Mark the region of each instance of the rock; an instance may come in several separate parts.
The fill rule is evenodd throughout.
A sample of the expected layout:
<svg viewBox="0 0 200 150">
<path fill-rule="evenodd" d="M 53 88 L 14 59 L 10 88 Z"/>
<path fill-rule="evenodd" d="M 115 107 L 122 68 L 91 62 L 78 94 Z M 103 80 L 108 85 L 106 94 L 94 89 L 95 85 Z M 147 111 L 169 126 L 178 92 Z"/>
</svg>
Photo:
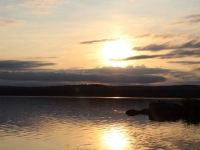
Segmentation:
<svg viewBox="0 0 200 150">
<path fill-rule="evenodd" d="M 140 111 L 133 109 L 129 109 L 131 110 L 128 110 L 127 109 L 126 114 L 130 116 L 134 116 L 140 114 Z"/>
<path fill-rule="evenodd" d="M 150 120 L 161 121 L 174 121 L 178 120 L 182 118 L 183 112 L 182 114 L 183 110 L 182 105 L 176 104 L 177 103 L 168 102 L 164 102 L 160 101 L 158 102 L 151 102 L 149 105 L 149 118 Z"/>
<path fill-rule="evenodd" d="M 149 109 L 143 109 L 139 112 L 144 115 L 148 115 L 149 113 Z"/>
<path fill-rule="evenodd" d="M 131 110 L 127 110 L 126 113 L 127 115 L 131 116 L 140 115 L 138 114 L 147 115 L 149 114 L 149 110 L 147 109 L 143 109 L 140 111 L 133 109 L 129 109 Z"/>
<path fill-rule="evenodd" d="M 149 105 L 149 109 L 143 109 L 139 111 L 140 110 L 131 109 L 126 111 L 126 114 L 130 116 L 133 116 L 141 114 L 144 115 L 149 115 L 149 119 L 155 121 L 163 122 L 164 121 L 176 121 L 181 119 L 185 121 L 186 122 L 195 124 L 200 123 L 200 101 L 184 101 L 183 105 L 170 102 L 159 101 L 157 102 L 151 102 Z"/>
</svg>

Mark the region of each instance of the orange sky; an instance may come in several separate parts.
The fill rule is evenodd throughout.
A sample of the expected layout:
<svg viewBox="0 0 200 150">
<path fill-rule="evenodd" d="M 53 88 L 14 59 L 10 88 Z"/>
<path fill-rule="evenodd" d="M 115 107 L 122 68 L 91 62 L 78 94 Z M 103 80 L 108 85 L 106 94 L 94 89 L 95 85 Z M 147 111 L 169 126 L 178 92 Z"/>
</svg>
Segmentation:
<svg viewBox="0 0 200 150">
<path fill-rule="evenodd" d="M 200 16 L 200 1 L 196 0 L 178 0 L 175 2 L 171 0 L 164 1 L 160 0 L 139 0 L 120 0 L 96 1 L 88 0 L 84 1 L 44 0 L 40 0 L 34 1 L 30 0 L 2 1 L 0 9 L 0 84 L 19 85 L 27 85 L 31 86 L 38 85 L 39 81 L 41 85 L 96 83 L 109 84 L 151 84 L 155 85 L 184 84 L 199 84 L 199 72 L 200 42 L 199 38 L 200 34 L 199 30 Z M 120 75 L 124 75 L 123 77 L 119 76 L 121 82 L 112 83 L 107 79 L 106 81 L 85 79 L 81 80 L 75 79 L 71 80 L 67 78 L 57 82 L 58 74 L 61 72 L 68 75 L 86 76 L 93 74 L 94 79 L 97 74 L 102 78 Z M 27 72 L 38 73 L 38 79 L 34 80 L 31 78 L 24 80 L 22 74 Z M 46 81 L 42 79 L 40 72 L 55 75 L 55 80 Z M 103 70 L 110 69 L 109 75 L 102 71 L 97 73 L 96 69 Z M 5 78 L 3 73 L 9 71 L 10 77 Z M 132 76 L 135 80 L 127 82 L 124 81 Z M 20 78 L 14 77 L 14 73 L 19 73 Z M 145 80 L 147 75 L 149 82 L 139 82 Z M 137 72 L 139 67 L 141 73 L 131 74 Z M 144 77 L 144 79 L 137 79 L 137 76 Z M 149 77 L 156 78 L 149 81 Z M 112 71 L 118 69 L 117 73 Z M 162 80 L 158 80 L 161 76 Z M 123 70 L 129 70 L 129 72 Z"/>
</svg>

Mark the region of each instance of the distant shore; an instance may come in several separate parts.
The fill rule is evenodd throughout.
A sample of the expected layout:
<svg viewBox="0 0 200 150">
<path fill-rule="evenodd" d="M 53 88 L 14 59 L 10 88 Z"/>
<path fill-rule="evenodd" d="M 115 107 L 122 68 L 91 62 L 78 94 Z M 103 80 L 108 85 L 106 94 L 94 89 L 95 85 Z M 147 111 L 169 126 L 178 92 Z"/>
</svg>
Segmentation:
<svg viewBox="0 0 200 150">
<path fill-rule="evenodd" d="M 199 98 L 200 96 L 200 86 L 196 85 L 183 85 L 161 86 L 109 86 L 94 84 L 90 85 L 72 85 L 58 86 L 36 87 L 24 87 L 4 86 L 0 86 L 0 96 L 63 96 L 90 97 L 136 97 L 161 98 L 175 98 L 194 97 Z"/>
</svg>

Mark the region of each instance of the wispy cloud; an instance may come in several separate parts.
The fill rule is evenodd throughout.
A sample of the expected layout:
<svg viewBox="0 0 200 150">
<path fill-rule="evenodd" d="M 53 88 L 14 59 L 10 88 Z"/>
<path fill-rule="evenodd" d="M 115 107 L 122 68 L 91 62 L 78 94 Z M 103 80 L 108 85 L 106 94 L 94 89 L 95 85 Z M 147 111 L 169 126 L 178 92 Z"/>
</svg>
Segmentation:
<svg viewBox="0 0 200 150">
<path fill-rule="evenodd" d="M 116 38 L 114 39 L 103 39 L 97 40 L 85 41 L 78 43 L 81 44 L 93 44 L 105 42 L 114 41 L 118 40 L 120 38 Z"/>
<path fill-rule="evenodd" d="M 154 38 L 159 38 L 164 39 L 176 37 L 183 36 L 183 34 L 181 33 L 177 34 L 173 33 L 165 33 L 161 34 L 155 34 L 151 37 Z"/>
<path fill-rule="evenodd" d="M 153 51 L 153 52 L 169 49 L 174 49 L 175 47 L 170 45 L 169 43 L 165 43 L 163 44 L 152 44 L 142 47 L 135 47 L 132 49 L 139 51 Z"/>
<path fill-rule="evenodd" d="M 166 59 L 167 58 L 176 58 L 191 57 L 200 57 L 200 50 L 175 50 L 173 51 L 168 53 L 160 56 L 160 58 Z"/>
<path fill-rule="evenodd" d="M 40 69 L 40 67 L 50 66 L 55 65 L 54 63 L 39 61 L 28 61 L 12 60 L 0 60 L 0 70 L 3 71 L 17 70 L 19 71 L 24 70 L 39 69 Z"/>
<path fill-rule="evenodd" d="M 200 70 L 200 68 L 195 68 L 197 69 L 193 70 L 199 72 Z"/>
<path fill-rule="evenodd" d="M 200 14 L 191 14 L 193 15 L 189 15 L 184 18 L 188 18 L 186 19 L 194 18 L 199 18 L 200 16 Z"/>
<path fill-rule="evenodd" d="M 192 41 L 190 40 L 196 41 L 200 40 L 200 36 L 198 34 L 194 34 L 178 33 L 168 32 L 166 33 L 162 33 L 158 34 L 150 33 L 145 34 L 136 36 L 134 37 L 133 35 L 133 39 L 142 39 L 149 38 L 149 39 L 158 41 L 159 40 L 163 40 L 167 41 L 166 40 L 170 41 L 174 40 L 173 41 L 179 38 L 180 42 L 182 38 L 184 40 L 188 41 L 186 40 Z M 159 44 L 155 44 L 153 45 L 157 45 Z"/>
<path fill-rule="evenodd" d="M 25 21 L 23 20 L 11 19 L 0 17 L 0 27 L 3 27 L 13 25 L 25 23 Z"/>
<path fill-rule="evenodd" d="M 55 59 L 60 57 L 51 56 L 53 57 L 29 57 L 26 59 Z"/>
<path fill-rule="evenodd" d="M 146 33 L 148 34 L 139 35 L 133 38 L 141 38 L 148 37 L 152 35 L 151 33 Z"/>
<path fill-rule="evenodd" d="M 110 59 L 113 61 L 119 61 L 132 60 L 139 60 L 144 59 L 157 58 L 161 56 L 162 55 L 140 55 L 136 56 L 133 56 L 121 59 Z"/>
<path fill-rule="evenodd" d="M 200 42 L 196 41 L 197 40 L 194 40 L 187 42 L 182 45 L 179 47 L 176 48 L 200 48 Z"/>
<path fill-rule="evenodd" d="M 5 7 L 7 8 L 5 9 L 11 10 L 15 7 L 13 5 L 9 5 Z"/>
<path fill-rule="evenodd" d="M 142 47 L 135 47 L 132 49 L 139 51 L 150 51 L 155 52 L 163 50 L 180 49 L 184 49 L 188 48 L 189 49 L 193 49 L 200 48 L 200 42 L 195 40 L 191 40 L 191 41 L 186 42 L 180 45 L 172 45 L 168 42 L 169 43 L 157 44 L 152 44 Z"/>
<path fill-rule="evenodd" d="M 171 24 L 172 25 L 184 24 L 189 25 L 199 24 L 200 22 L 200 14 L 191 14 L 193 15 L 186 16 L 183 21 L 176 22 Z"/>
<path fill-rule="evenodd" d="M 176 37 L 180 36 L 184 36 L 183 35 L 182 33 L 177 34 L 169 33 L 157 34 L 149 33 L 145 33 L 147 34 L 143 34 L 131 37 L 127 37 L 113 38 L 108 38 L 95 40 L 85 41 L 79 42 L 79 44 L 94 44 L 106 42 L 114 41 L 122 39 L 133 39 L 146 38 L 150 37 L 154 39 L 154 38 L 157 39 L 157 38 L 164 39 Z M 159 49 L 158 47 L 159 47 L 163 46 L 162 43 L 161 45 L 153 44 L 148 46 L 152 47 L 156 47 L 155 46 Z M 137 47 L 135 48 L 140 48 L 140 50 L 144 50 L 142 49 L 146 50 L 145 48 L 147 47 L 141 48 L 142 47 Z M 166 45 L 164 45 L 165 46 L 168 44 L 170 43 L 165 43 Z"/>
<path fill-rule="evenodd" d="M 167 59 L 176 58 L 192 57 L 200 57 L 200 50 L 174 50 L 166 54 L 158 55 L 143 55 L 133 56 L 121 59 L 110 59 L 113 61 L 119 61 L 134 60 L 148 59 L 153 58 Z"/>
<path fill-rule="evenodd" d="M 51 13 L 53 7 L 55 7 L 55 5 L 60 3 L 60 1 L 58 0 L 26 0 L 20 5 L 26 7 L 27 7 L 32 9 L 32 13 L 35 14 L 47 14 Z"/>
<path fill-rule="evenodd" d="M 168 61 L 168 63 L 174 63 L 186 65 L 195 65 L 200 64 L 200 61 Z"/>
<path fill-rule="evenodd" d="M 134 37 L 135 39 L 140 38 L 148 38 L 149 37 L 153 39 L 164 39 L 177 37 L 181 36 L 185 36 L 184 35 L 183 33 L 174 33 L 168 32 L 170 33 L 166 33 L 158 34 L 148 33 L 140 35 Z"/>
</svg>

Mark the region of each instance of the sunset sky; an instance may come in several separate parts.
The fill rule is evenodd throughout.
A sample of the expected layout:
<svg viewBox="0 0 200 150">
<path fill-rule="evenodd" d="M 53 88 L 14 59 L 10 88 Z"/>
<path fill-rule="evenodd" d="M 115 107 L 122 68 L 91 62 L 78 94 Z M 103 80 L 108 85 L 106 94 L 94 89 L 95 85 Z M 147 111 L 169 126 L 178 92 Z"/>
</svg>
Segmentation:
<svg viewBox="0 0 200 150">
<path fill-rule="evenodd" d="M 0 0 L 0 85 L 35 86 L 61 85 L 68 84 L 92 84 L 96 83 L 110 85 L 174 85 L 196 84 L 200 85 L 200 0 L 108 0 L 102 1 L 86 0 L 82 1 L 78 0 Z"/>
</svg>

